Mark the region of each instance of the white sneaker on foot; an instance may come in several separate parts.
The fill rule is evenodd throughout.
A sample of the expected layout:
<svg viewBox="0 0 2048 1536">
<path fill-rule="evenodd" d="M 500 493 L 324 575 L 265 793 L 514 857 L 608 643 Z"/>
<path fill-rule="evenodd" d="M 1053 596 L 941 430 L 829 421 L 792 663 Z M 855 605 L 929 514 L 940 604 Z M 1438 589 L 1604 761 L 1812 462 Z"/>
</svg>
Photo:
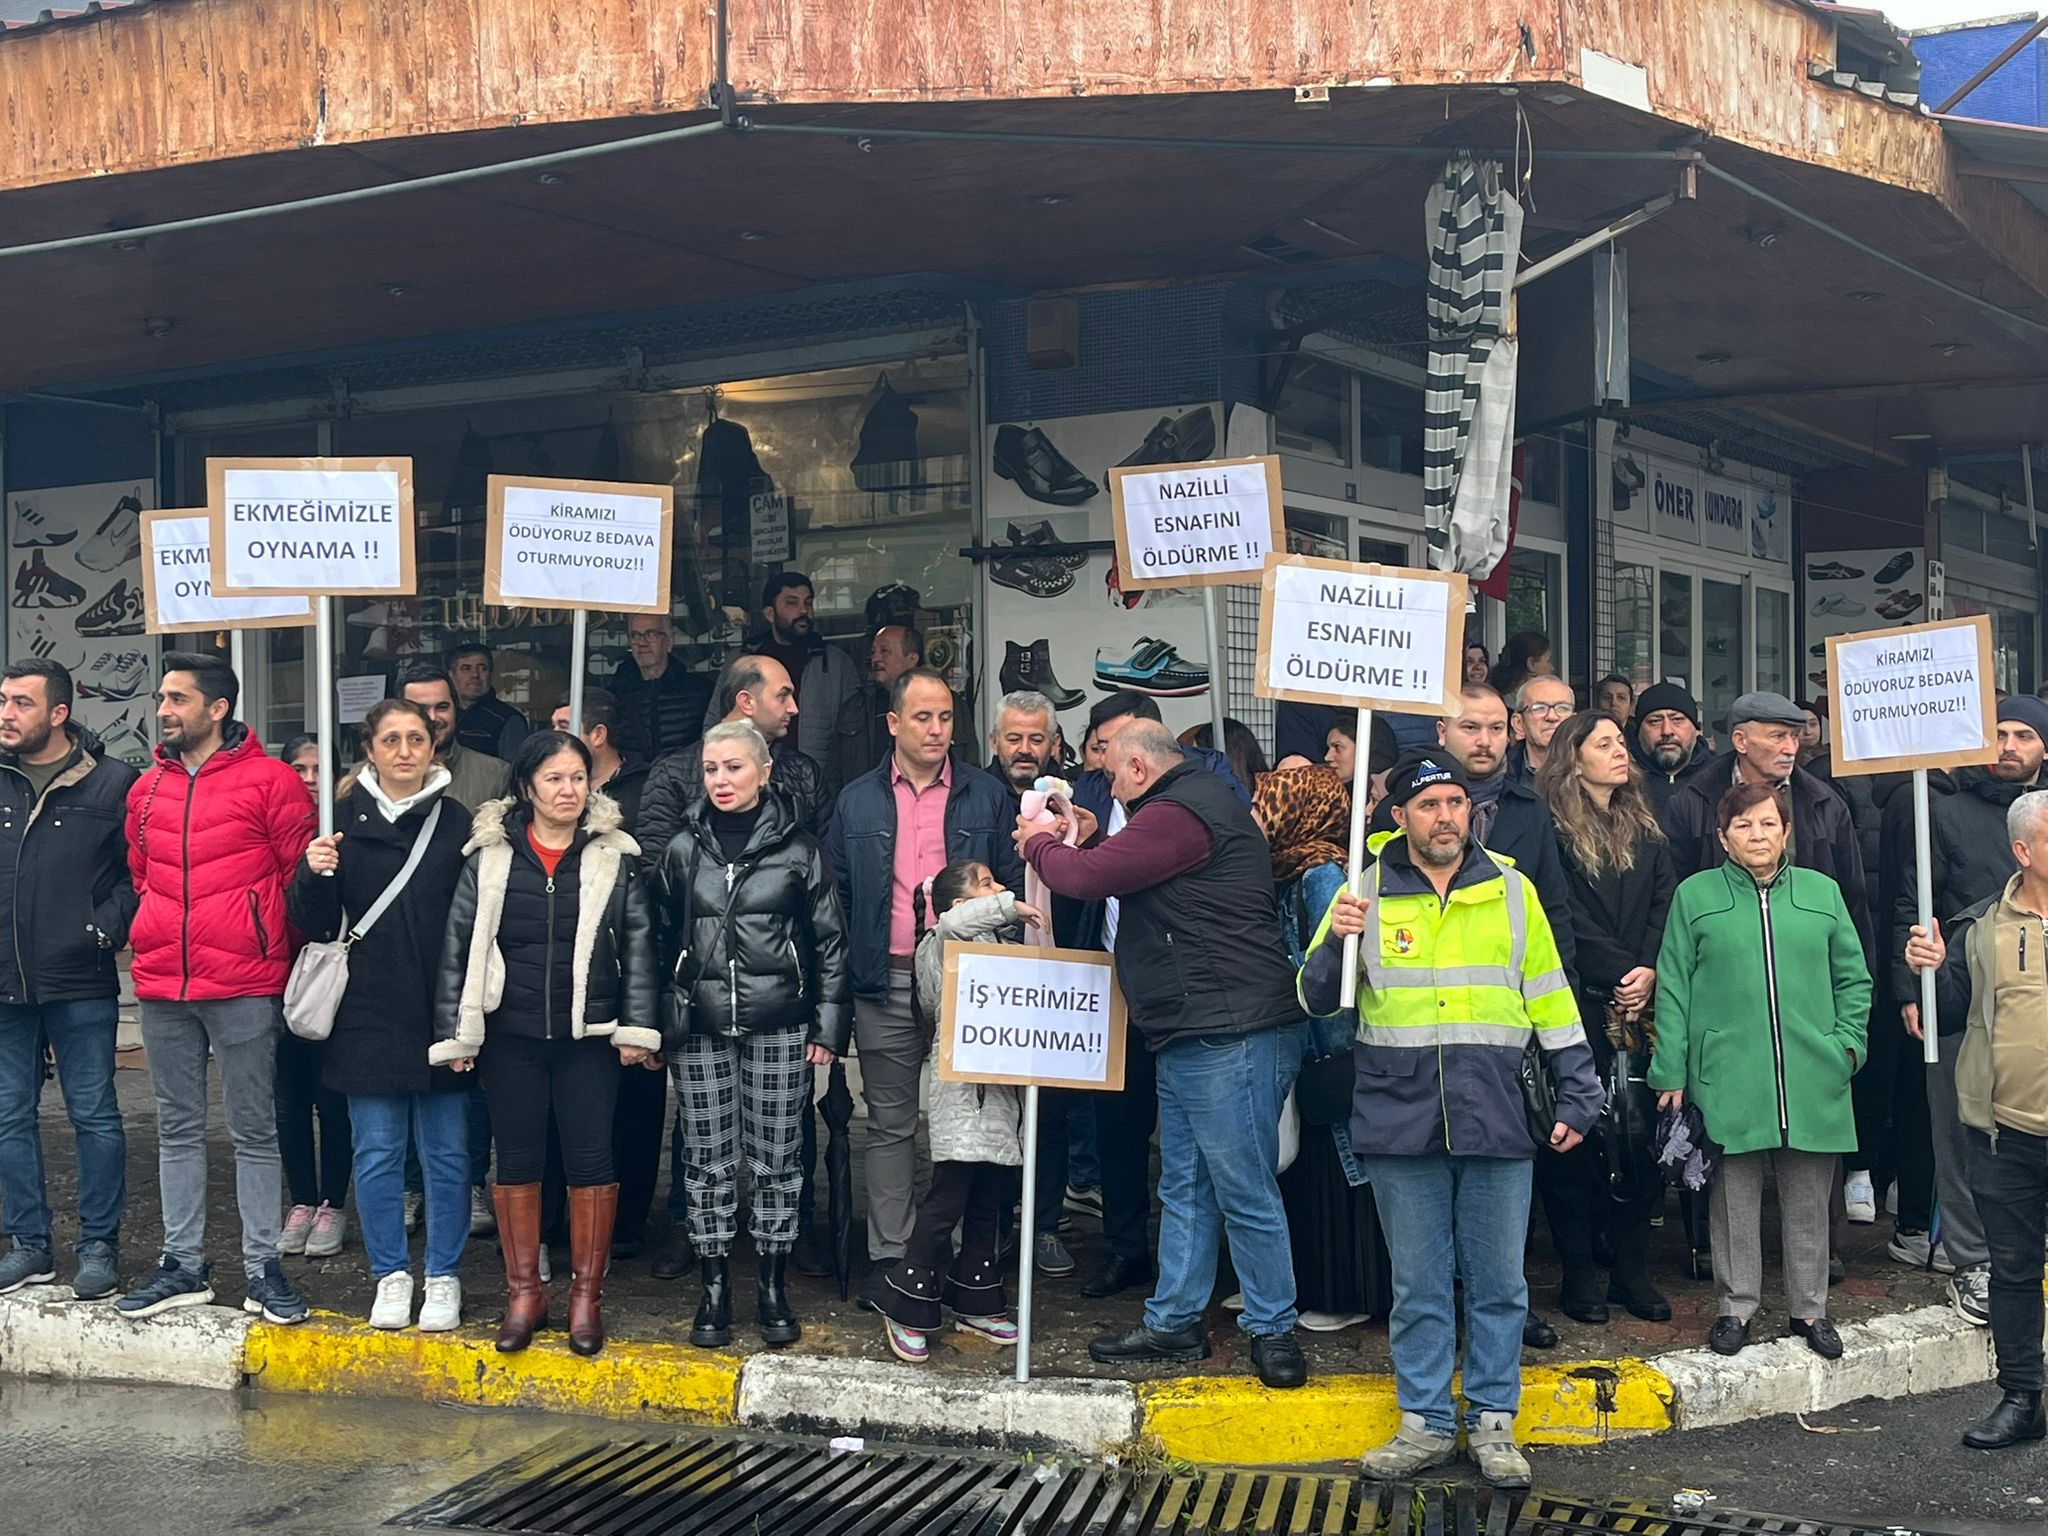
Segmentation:
<svg viewBox="0 0 2048 1536">
<path fill-rule="evenodd" d="M 380 1278 L 374 1303 L 368 1320 L 372 1327 L 393 1330 L 406 1328 L 411 1323 L 414 1280 L 408 1271 L 394 1271 Z"/>
<path fill-rule="evenodd" d="M 1489 1411 L 1479 1414 L 1479 1422 L 1467 1432 L 1470 1448 L 1484 1481 L 1495 1487 L 1515 1489 L 1528 1488 L 1533 1480 L 1529 1463 L 1514 1441 L 1513 1416 L 1505 1412 Z"/>
<path fill-rule="evenodd" d="M 1409 1478 L 1428 1470 L 1447 1465 L 1456 1458 L 1456 1434 L 1441 1434 L 1431 1429 L 1420 1415 L 1403 1411 L 1399 1430 L 1392 1439 L 1366 1454 L 1361 1460 L 1361 1471 L 1366 1478 L 1377 1481 L 1391 1481 Z"/>
<path fill-rule="evenodd" d="M 316 1214 L 316 1207 L 309 1205 L 294 1205 L 288 1213 L 279 1238 L 279 1253 L 290 1255 L 300 1255 L 304 1253 Z"/>
<path fill-rule="evenodd" d="M 1989 1291 L 1990 1273 L 1988 1265 L 1963 1270 L 1951 1277 L 1947 1286 L 1950 1303 L 1962 1319 L 1976 1327 L 1988 1327 L 1991 1320 Z"/>
<path fill-rule="evenodd" d="M 452 1331 L 459 1326 L 461 1319 L 462 1287 L 457 1276 L 428 1276 L 425 1282 L 425 1298 L 419 1315 L 418 1326 L 421 1332 Z"/>
<path fill-rule="evenodd" d="M 1875 1222 L 1877 1214 L 1876 1199 L 1871 1175 L 1868 1170 L 1851 1170 L 1845 1179 L 1844 1192 L 1847 1219 L 1854 1224 L 1870 1224 Z"/>
<path fill-rule="evenodd" d="M 323 1202 L 314 1215 L 310 1231 L 305 1240 L 303 1251 L 307 1257 L 328 1257 L 339 1253 L 345 1241 L 347 1233 L 347 1216 L 345 1211 Z"/>
</svg>

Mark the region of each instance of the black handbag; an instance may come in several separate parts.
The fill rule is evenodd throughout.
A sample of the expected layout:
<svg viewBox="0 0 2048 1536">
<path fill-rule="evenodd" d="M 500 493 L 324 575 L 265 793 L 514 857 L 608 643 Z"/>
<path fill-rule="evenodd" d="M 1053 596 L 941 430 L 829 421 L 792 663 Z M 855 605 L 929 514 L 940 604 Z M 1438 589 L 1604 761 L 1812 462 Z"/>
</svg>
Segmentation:
<svg viewBox="0 0 2048 1536">
<path fill-rule="evenodd" d="M 1594 1128 L 1610 1198 L 1617 1203 L 1634 1204 L 1664 1186 L 1652 1147 L 1658 1120 L 1656 1093 L 1647 1085 L 1648 1056 L 1639 1052 L 1616 1050 L 1611 1058 L 1607 1086 L 1607 1101 Z"/>
<path fill-rule="evenodd" d="M 1346 1049 L 1306 1061 L 1298 1074 L 1294 1086 L 1297 1108 L 1303 1122 L 1314 1127 L 1349 1123 L 1352 1111 L 1356 1069 L 1353 1053 Z"/>
</svg>

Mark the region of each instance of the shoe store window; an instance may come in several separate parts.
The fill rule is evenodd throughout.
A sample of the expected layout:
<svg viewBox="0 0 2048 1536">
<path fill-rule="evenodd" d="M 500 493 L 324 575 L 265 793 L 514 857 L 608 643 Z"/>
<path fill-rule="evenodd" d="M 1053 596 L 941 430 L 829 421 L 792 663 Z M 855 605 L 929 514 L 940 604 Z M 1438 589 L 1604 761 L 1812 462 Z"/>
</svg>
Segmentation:
<svg viewBox="0 0 2048 1536">
<path fill-rule="evenodd" d="M 1351 463 L 1350 449 L 1351 395 L 1352 372 L 1338 363 L 1300 353 L 1295 358 L 1274 411 L 1274 435 L 1279 451 L 1334 465 L 1347 466 Z"/>
<path fill-rule="evenodd" d="M 1755 677 L 1757 689 L 1794 697 L 1806 691 L 1795 680 L 1790 654 L 1792 600 L 1789 592 L 1759 586 L 1755 592 L 1757 640 Z"/>
</svg>

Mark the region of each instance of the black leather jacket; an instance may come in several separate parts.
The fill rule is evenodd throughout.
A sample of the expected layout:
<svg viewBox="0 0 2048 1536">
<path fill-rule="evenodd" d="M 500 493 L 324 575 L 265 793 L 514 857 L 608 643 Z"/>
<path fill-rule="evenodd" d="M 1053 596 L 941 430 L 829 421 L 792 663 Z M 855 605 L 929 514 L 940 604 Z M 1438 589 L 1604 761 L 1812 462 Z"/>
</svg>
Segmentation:
<svg viewBox="0 0 2048 1536">
<path fill-rule="evenodd" d="M 666 1045 L 673 1050 L 688 1033 L 734 1037 L 802 1027 L 808 1041 L 843 1055 L 851 1029 L 851 995 L 844 926 L 836 890 L 815 837 L 796 826 L 786 801 L 764 793 L 761 814 L 738 861 L 728 865 L 710 821 L 709 801 L 699 800 L 679 836 L 667 846 L 657 870 L 656 909 L 663 982 L 661 1025 Z"/>
<path fill-rule="evenodd" d="M 670 841 L 685 828 L 704 798 L 700 750 L 694 746 L 669 753 L 656 761 L 640 789 L 634 833 L 649 869 L 657 867 Z M 771 750 L 772 768 L 769 789 L 785 801 L 799 829 L 817 837 L 830 805 L 823 798 L 821 774 L 813 760 L 778 743 Z"/>
</svg>

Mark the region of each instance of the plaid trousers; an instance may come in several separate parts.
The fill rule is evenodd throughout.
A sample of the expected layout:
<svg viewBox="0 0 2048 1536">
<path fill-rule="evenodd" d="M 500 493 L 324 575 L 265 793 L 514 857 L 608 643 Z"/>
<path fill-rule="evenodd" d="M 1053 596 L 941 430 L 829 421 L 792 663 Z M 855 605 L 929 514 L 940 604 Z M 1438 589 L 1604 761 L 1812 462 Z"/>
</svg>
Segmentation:
<svg viewBox="0 0 2048 1536">
<path fill-rule="evenodd" d="M 806 1030 L 796 1029 L 730 1038 L 692 1033 L 672 1057 L 679 1123 L 683 1138 L 686 1205 L 691 1239 L 701 1256 L 727 1256 L 737 1232 L 738 1170 L 743 1148 L 751 1182 L 751 1233 L 758 1251 L 787 1251 L 796 1239 L 802 1175 L 799 1157 L 803 1105 L 813 1086 L 813 1072 L 806 1060 Z"/>
</svg>

